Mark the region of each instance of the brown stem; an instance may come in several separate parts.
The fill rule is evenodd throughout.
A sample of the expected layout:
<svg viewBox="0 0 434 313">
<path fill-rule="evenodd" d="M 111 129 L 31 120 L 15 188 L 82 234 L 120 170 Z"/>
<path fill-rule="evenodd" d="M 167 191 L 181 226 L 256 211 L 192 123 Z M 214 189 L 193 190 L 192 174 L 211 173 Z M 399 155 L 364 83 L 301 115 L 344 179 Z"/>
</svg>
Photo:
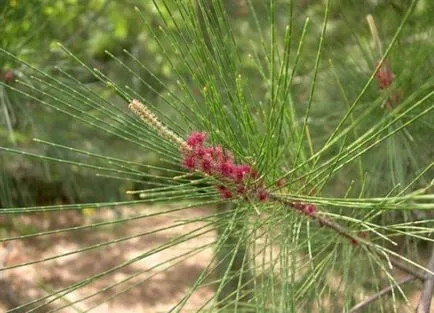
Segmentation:
<svg viewBox="0 0 434 313">
<path fill-rule="evenodd" d="M 418 271 L 410 268 L 396 260 L 392 259 L 390 259 L 390 263 L 396 268 L 397 268 L 402 271 L 415 277 L 419 280 L 423 282 L 425 279 L 424 275 L 422 274 Z"/>
<path fill-rule="evenodd" d="M 417 313 L 429 313 L 434 290 L 434 276 L 430 273 L 426 273 L 425 278 L 424 284 L 420 298 L 419 303 L 416 310 Z M 431 256 L 427 266 L 427 269 L 432 272 L 434 272 L 434 244 L 431 251 Z"/>
<path fill-rule="evenodd" d="M 360 244 L 364 245 L 368 250 L 373 248 L 370 242 L 365 240 L 362 240 L 359 236 L 351 234 L 344 226 L 322 215 L 321 215 L 320 211 L 316 210 L 305 214 L 312 219 L 317 220 L 320 225 L 327 227 L 342 236 L 348 239 L 353 245 Z M 386 259 L 389 262 L 396 268 L 422 281 L 425 281 L 425 276 L 418 271 L 407 266 L 403 264 L 399 261 L 392 258 L 391 256 L 387 257 L 381 253 L 379 255 Z M 294 210 L 294 203 L 280 197 L 276 195 L 270 194 L 270 199 Z M 434 268 L 427 268 L 431 271 L 434 271 Z"/>
<path fill-rule="evenodd" d="M 377 300 L 380 297 L 388 293 L 396 287 L 407 283 L 415 280 L 417 278 L 414 276 L 410 275 L 402 280 L 391 285 L 381 290 L 377 293 L 371 296 L 365 300 L 359 303 L 352 308 L 350 309 L 349 313 L 354 313 L 360 311 L 361 309 Z"/>
<path fill-rule="evenodd" d="M 320 211 L 316 210 L 307 214 L 310 218 L 317 220 L 320 225 L 327 227 L 338 233 L 340 235 L 346 238 L 352 242 L 350 243 L 356 244 L 361 243 L 360 238 L 357 236 L 352 234 L 343 226 L 320 214 Z M 294 203 L 275 195 L 271 194 L 269 199 L 280 203 L 287 207 L 294 208 Z"/>
</svg>

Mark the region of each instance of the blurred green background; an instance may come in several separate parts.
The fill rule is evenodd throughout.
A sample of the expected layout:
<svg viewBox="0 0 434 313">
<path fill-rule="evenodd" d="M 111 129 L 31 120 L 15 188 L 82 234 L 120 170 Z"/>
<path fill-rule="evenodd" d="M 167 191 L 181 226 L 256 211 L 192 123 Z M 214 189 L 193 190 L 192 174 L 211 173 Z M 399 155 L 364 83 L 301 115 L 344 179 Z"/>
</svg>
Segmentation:
<svg viewBox="0 0 434 313">
<path fill-rule="evenodd" d="M 157 94 L 177 83 L 168 57 L 183 75 L 183 59 L 173 54 L 164 37 L 158 37 L 167 54 L 158 45 L 135 8 L 139 8 L 145 20 L 157 35 L 161 20 L 151 0 L 117 0 L 2 0 L 0 4 L 0 46 L 58 79 L 62 79 L 61 70 L 67 72 L 104 99 L 117 104 L 123 104 L 115 93 L 102 87 L 85 68 L 61 51 L 57 43 L 61 43 L 91 68 L 97 68 L 121 85 L 127 85 L 169 114 L 174 114 Z M 324 59 L 321 64 L 312 115 L 312 136 L 315 146 L 321 145 L 348 107 L 348 99 L 354 99 L 375 68 L 375 63 L 380 57 L 373 47 L 371 35 L 365 19 L 368 13 L 374 16 L 385 47 L 402 19 L 409 2 L 405 0 L 364 1 L 352 0 L 333 1 L 326 36 Z M 71 154 L 67 151 L 35 143 L 32 138 L 38 138 L 100 154 L 156 165 L 160 162 L 156 155 L 144 153 L 134 146 L 113 135 L 91 131 L 79 122 L 48 107 L 37 104 L 4 86 L 0 86 L 0 145 L 21 148 L 31 152 L 57 158 L 72 158 L 78 161 L 87 159 L 85 155 Z M 101 201 L 114 201 L 125 198 L 125 190 L 140 182 L 113 180 L 96 177 L 96 172 L 2 153 L 0 158 L 1 170 L 0 207 L 6 207 Z M 391 52 L 389 59 L 398 82 L 396 87 L 403 96 L 420 86 L 430 75 L 424 68 L 434 68 L 432 53 L 432 41 L 423 38 L 432 28 L 433 1 L 420 0 L 397 48 Z M 294 0 L 294 37 L 299 38 L 307 15 L 311 21 L 302 50 L 300 66 L 293 84 L 292 99 L 303 111 L 307 101 L 322 20 L 324 1 L 314 0 Z M 430 156 L 430 151 L 415 151 L 410 146 L 418 143 L 408 139 L 408 145 L 392 142 L 382 151 L 374 151 L 366 156 L 366 167 L 379 176 L 369 187 L 376 191 L 388 190 L 398 181 L 402 181 Z M 266 3 L 259 0 L 251 1 L 257 12 L 252 14 L 247 0 L 225 0 L 224 4 L 229 16 L 242 58 L 248 59 L 253 52 L 259 61 L 265 58 L 257 29 L 252 27 L 256 16 L 266 38 L 269 25 Z M 0 58 L 0 78 L 11 87 L 19 86 L 15 79 L 40 88 L 47 88 L 31 78 L 26 67 L 12 62 L 2 54 Z M 251 97 L 261 99 L 266 84 L 258 73 L 254 62 L 244 62 L 244 71 L 249 77 Z M 372 113 L 372 125 L 387 111 L 380 106 L 384 96 L 374 83 L 361 101 L 368 103 L 379 101 L 378 110 Z M 146 66 L 148 70 L 135 68 L 145 83 L 134 77 L 116 60 L 109 56 L 106 51 L 115 55 L 128 66 L 134 66 L 124 50 L 128 51 Z M 284 28 L 287 22 L 287 1 L 280 1 L 277 13 L 278 44 L 283 44 Z M 415 126 L 421 141 L 428 140 L 433 120 L 427 117 Z M 357 177 L 359 170 L 355 167 L 346 170 L 342 176 L 344 183 L 349 177 Z M 341 183 L 337 177 L 332 192 L 339 193 Z M 355 116 L 363 113 L 364 105 L 360 104 L 355 112 Z M 386 155 L 391 149 L 394 156 L 392 162 Z M 297 48 L 298 40 L 294 40 L 294 52 Z M 362 125 L 360 129 L 369 129 L 370 125 Z"/>
</svg>

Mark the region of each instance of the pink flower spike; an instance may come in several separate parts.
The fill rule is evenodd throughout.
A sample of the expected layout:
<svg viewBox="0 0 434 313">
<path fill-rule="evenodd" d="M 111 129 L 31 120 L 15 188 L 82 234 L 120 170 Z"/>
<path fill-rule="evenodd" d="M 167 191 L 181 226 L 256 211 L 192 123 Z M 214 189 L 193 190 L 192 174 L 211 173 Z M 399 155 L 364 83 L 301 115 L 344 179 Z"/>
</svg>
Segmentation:
<svg viewBox="0 0 434 313">
<path fill-rule="evenodd" d="M 262 202 L 266 201 L 268 197 L 268 192 L 266 190 L 262 189 L 260 190 L 258 190 L 257 196 L 259 201 Z"/>
<path fill-rule="evenodd" d="M 211 155 L 215 161 L 220 162 L 222 162 L 224 159 L 224 151 L 222 147 L 218 145 L 219 146 L 215 146 L 211 151 Z"/>
<path fill-rule="evenodd" d="M 283 187 L 284 183 L 285 183 L 284 179 L 280 179 L 276 182 L 276 186 L 279 188 Z"/>
<path fill-rule="evenodd" d="M 193 148 L 198 146 L 202 146 L 204 143 L 207 137 L 207 134 L 204 132 L 192 132 L 187 139 L 187 145 Z"/>
<path fill-rule="evenodd" d="M 191 171 L 194 171 L 195 169 L 195 160 L 193 156 L 188 156 L 184 159 L 183 163 L 183 167 Z"/>
<path fill-rule="evenodd" d="M 245 165 L 241 165 L 242 169 L 244 174 L 248 174 L 251 173 L 252 170 L 250 165 L 243 164 Z"/>
<path fill-rule="evenodd" d="M 227 178 L 229 178 L 233 171 L 234 166 L 232 162 L 228 161 L 221 162 L 218 166 L 219 173 L 224 177 Z"/>
<path fill-rule="evenodd" d="M 212 170 L 212 163 L 210 159 L 206 158 L 205 157 L 202 161 L 201 168 L 202 171 L 207 174 L 211 174 Z"/>
<path fill-rule="evenodd" d="M 313 216 L 313 215 L 317 210 L 315 205 L 311 204 L 307 204 L 304 208 L 304 211 L 307 215 L 312 216 Z"/>
<path fill-rule="evenodd" d="M 202 158 L 206 155 L 207 151 L 207 149 L 201 146 L 197 146 L 194 151 L 196 156 L 200 158 Z"/>
<path fill-rule="evenodd" d="M 214 148 L 212 147 L 209 147 L 205 148 L 205 156 L 210 159 L 212 159 L 214 155 Z"/>
<path fill-rule="evenodd" d="M 224 199 L 228 199 L 232 198 L 232 194 L 231 191 L 227 190 L 225 190 L 222 194 L 222 195 Z"/>
<path fill-rule="evenodd" d="M 246 190 L 246 188 L 242 185 L 238 185 L 236 189 L 237 193 L 242 194 L 244 194 Z"/>
<path fill-rule="evenodd" d="M 226 187 L 222 185 L 218 185 L 220 186 L 217 186 L 217 190 L 220 192 L 224 191 L 225 189 L 226 191 Z"/>
<path fill-rule="evenodd" d="M 241 170 L 239 165 L 234 165 L 233 168 L 232 177 L 233 175 L 233 180 L 237 182 L 241 182 L 242 180 L 242 170 Z"/>
<path fill-rule="evenodd" d="M 231 191 L 224 186 L 223 185 L 219 185 L 217 188 L 222 198 L 226 199 L 230 199 L 232 196 L 232 195 Z"/>
<path fill-rule="evenodd" d="M 242 182 L 246 176 L 246 175 L 250 174 L 251 170 L 251 167 L 248 165 L 243 164 L 239 165 L 236 165 L 234 166 L 233 175 L 234 180 L 239 183 L 240 182 Z"/>
<path fill-rule="evenodd" d="M 392 84 L 393 80 L 393 74 L 388 63 L 385 60 L 381 66 L 376 74 L 376 79 L 380 89 L 385 89 L 389 87 Z M 376 65 L 377 67 L 378 65 L 378 61 Z"/>
</svg>

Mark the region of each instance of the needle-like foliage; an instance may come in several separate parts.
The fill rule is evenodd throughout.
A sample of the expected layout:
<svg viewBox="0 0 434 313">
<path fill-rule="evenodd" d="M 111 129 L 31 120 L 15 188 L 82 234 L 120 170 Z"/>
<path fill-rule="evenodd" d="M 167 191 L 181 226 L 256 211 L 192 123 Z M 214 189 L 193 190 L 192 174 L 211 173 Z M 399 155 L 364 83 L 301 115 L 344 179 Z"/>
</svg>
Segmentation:
<svg viewBox="0 0 434 313">
<path fill-rule="evenodd" d="M 43 128 L 45 119 L 63 118 L 64 126 L 70 133 L 60 142 L 55 134 L 33 140 L 53 153 L 43 153 L 5 143 L 0 148 L 5 163 L 21 158 L 62 165 L 69 173 L 81 172 L 98 174 L 98 184 L 117 183 L 122 189 L 122 199 L 103 197 L 92 203 L 64 203 L 25 207 L 3 206 L 0 215 L 11 224 L 0 240 L 6 246 L 25 247 L 34 243 L 50 245 L 56 241 L 83 236 L 88 240 L 56 251 L 0 263 L 0 280 L 18 276 L 27 269 L 60 268 L 70 272 L 66 280 L 52 286 L 42 278 L 37 292 L 13 305 L 10 312 L 86 312 L 109 305 L 124 296 L 136 301 L 136 292 L 155 278 L 174 285 L 179 283 L 172 270 L 206 257 L 202 267 L 193 274 L 186 289 L 176 292 L 164 308 L 145 307 L 146 312 L 355 312 L 361 308 L 369 312 L 402 312 L 413 305 L 408 299 L 433 272 L 423 251 L 432 248 L 434 220 L 433 169 L 434 82 L 432 45 L 433 23 L 427 16 L 434 8 L 430 1 L 402 1 L 387 18 L 381 6 L 367 5 L 359 12 L 353 8 L 359 1 L 330 1 L 305 7 L 292 1 L 222 1 L 218 0 L 188 1 L 153 0 L 153 7 L 158 16 L 158 22 L 148 20 L 147 6 L 136 7 L 137 18 L 142 20 L 145 35 L 154 39 L 171 75 L 159 75 L 134 51 L 115 49 L 121 53 L 104 52 L 123 74 L 122 78 L 92 66 L 61 42 L 58 46 L 78 69 L 43 70 L 7 47 L 0 47 L 1 57 L 26 70 L 27 78 L 0 82 L 2 87 L 45 109 L 43 119 L 33 121 Z M 74 226 L 57 224 L 20 231 L 17 226 L 21 221 L 57 218 L 78 214 L 79 220 Z M 88 265 L 83 274 L 72 270 L 74 264 L 87 257 L 103 266 Z M 362 301 L 390 286 L 385 295 L 366 305 Z M 106 143 L 95 150 L 91 138 L 108 138 Z M 77 78 L 77 72 L 92 78 L 91 84 Z M 145 247 L 128 254 L 128 247 L 136 245 Z M 405 285 L 399 282 L 404 274 L 409 275 Z M 95 185 L 89 190 L 98 193 L 101 188 Z"/>
</svg>

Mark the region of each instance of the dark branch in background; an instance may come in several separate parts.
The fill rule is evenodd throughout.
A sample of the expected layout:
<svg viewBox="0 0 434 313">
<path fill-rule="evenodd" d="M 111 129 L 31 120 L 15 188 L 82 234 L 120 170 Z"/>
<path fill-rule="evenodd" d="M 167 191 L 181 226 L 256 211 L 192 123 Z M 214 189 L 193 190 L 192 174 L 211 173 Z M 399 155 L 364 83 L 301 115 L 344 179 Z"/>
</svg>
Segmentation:
<svg viewBox="0 0 434 313">
<path fill-rule="evenodd" d="M 423 281 L 425 280 L 425 276 L 418 271 L 410 268 L 396 260 L 392 259 L 390 259 L 390 263 L 395 267 L 400 270 L 417 278 L 418 280 Z M 382 255 L 381 253 L 380 255 Z"/>
<path fill-rule="evenodd" d="M 416 313 L 430 313 L 430 307 L 434 289 L 434 275 L 427 273 L 424 275 L 420 275 L 419 273 L 415 273 L 400 281 L 385 288 L 353 307 L 348 313 L 354 313 L 360 311 L 361 309 L 377 300 L 380 297 L 390 292 L 394 288 L 405 284 L 413 281 L 417 279 L 421 280 L 424 284 L 419 302 Z M 434 273 L 434 245 L 433 245 L 430 259 L 426 268 L 430 271 Z M 395 263 L 394 265 L 398 268 L 407 272 L 406 268 L 404 269 L 400 268 L 400 263 L 397 267 Z"/>
<path fill-rule="evenodd" d="M 363 301 L 358 304 L 352 308 L 349 312 L 350 313 L 354 313 L 359 311 L 362 309 L 366 306 L 374 302 L 380 297 L 388 293 L 396 287 L 401 286 L 405 284 L 413 281 L 417 279 L 415 276 L 408 276 L 402 280 L 391 285 L 383 289 L 382 290 Z"/>
<path fill-rule="evenodd" d="M 431 301 L 433 296 L 434 286 L 434 275 L 430 274 L 431 273 L 426 273 L 425 278 L 425 280 L 421 295 L 418 306 L 416 312 L 419 313 L 429 313 L 430 311 Z M 434 246 L 433 244 L 431 252 L 431 256 L 427 266 L 427 269 L 432 272 L 434 271 Z"/>
</svg>

